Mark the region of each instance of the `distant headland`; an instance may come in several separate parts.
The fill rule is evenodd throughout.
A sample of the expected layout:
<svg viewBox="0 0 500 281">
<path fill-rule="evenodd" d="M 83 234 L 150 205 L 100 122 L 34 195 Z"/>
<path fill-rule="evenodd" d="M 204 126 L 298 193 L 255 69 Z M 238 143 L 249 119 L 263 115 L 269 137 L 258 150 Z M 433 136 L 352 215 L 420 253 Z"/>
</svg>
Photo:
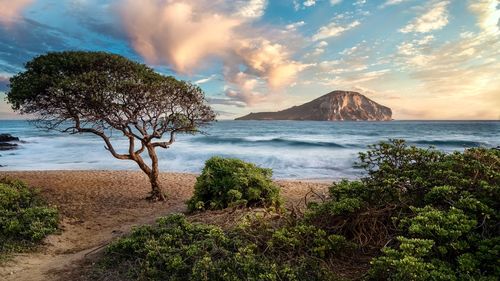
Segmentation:
<svg viewBox="0 0 500 281">
<path fill-rule="evenodd" d="M 392 110 L 388 107 L 379 104 L 359 93 L 351 91 L 344 91 L 336 90 L 304 104 L 276 112 L 266 112 L 252 113 L 235 119 L 238 120 L 303 120 L 326 121 L 392 121 Z"/>
</svg>

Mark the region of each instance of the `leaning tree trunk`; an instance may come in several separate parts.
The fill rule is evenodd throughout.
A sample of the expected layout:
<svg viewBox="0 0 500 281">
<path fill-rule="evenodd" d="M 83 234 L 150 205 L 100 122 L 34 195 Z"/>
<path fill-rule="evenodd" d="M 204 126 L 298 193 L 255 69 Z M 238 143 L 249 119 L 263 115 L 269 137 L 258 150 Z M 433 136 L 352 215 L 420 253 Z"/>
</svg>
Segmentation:
<svg viewBox="0 0 500 281">
<path fill-rule="evenodd" d="M 151 168 L 146 164 L 141 156 L 137 154 L 131 154 L 135 156 L 132 159 L 138 164 L 141 169 L 148 177 L 150 181 L 151 186 L 151 190 L 150 195 L 147 199 L 154 201 L 165 201 L 166 199 L 165 193 L 164 193 L 159 180 L 159 175 L 158 158 L 155 151 L 153 146 L 147 145 L 146 146 L 149 155 L 151 159 Z"/>
<path fill-rule="evenodd" d="M 166 197 L 161 187 L 161 185 L 159 181 L 159 174 L 157 170 L 156 171 L 152 171 L 149 175 L 151 186 L 152 189 L 149 197 L 148 198 L 153 201 L 165 201 Z"/>
<path fill-rule="evenodd" d="M 153 201 L 165 201 L 166 197 L 161 187 L 161 185 L 159 181 L 159 175 L 158 158 L 155 151 L 154 147 L 150 146 L 147 146 L 148 153 L 151 159 L 152 165 L 150 171 L 148 175 L 150 180 L 152 190 L 149 199 Z"/>
</svg>

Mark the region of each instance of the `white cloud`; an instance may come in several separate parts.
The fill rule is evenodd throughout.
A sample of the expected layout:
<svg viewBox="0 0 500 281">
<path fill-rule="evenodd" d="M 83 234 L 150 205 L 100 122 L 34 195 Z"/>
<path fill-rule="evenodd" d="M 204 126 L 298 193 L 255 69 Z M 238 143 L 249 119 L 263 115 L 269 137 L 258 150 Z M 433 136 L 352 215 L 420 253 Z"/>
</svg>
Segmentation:
<svg viewBox="0 0 500 281">
<path fill-rule="evenodd" d="M 500 33 L 500 26 L 499 28 L 500 20 L 500 11 L 499 7 L 500 3 L 496 0 L 475 0 L 470 2 L 469 8 L 478 16 L 478 24 L 484 31 L 492 34 L 496 34 Z"/>
<path fill-rule="evenodd" d="M 406 33 L 414 32 L 423 33 L 427 33 L 432 31 L 441 29 L 448 24 L 448 9 L 449 1 L 437 1 L 428 6 L 423 14 L 419 16 L 402 28 L 399 32 Z"/>
<path fill-rule="evenodd" d="M 214 74 L 208 77 L 200 79 L 195 81 L 194 83 L 199 85 L 200 84 L 208 83 L 209 82 L 215 79 L 216 77 L 216 75 Z"/>
<path fill-rule="evenodd" d="M 296 22 L 291 24 L 286 25 L 286 29 L 289 30 L 296 30 L 297 28 L 302 26 L 306 24 L 305 23 L 304 21 L 298 21 L 300 22 Z"/>
<path fill-rule="evenodd" d="M 306 7 L 310 7 L 315 5 L 316 3 L 316 1 L 314 0 L 307 0 L 303 2 L 303 5 Z"/>
<path fill-rule="evenodd" d="M 316 45 L 321 48 L 328 46 L 328 43 L 325 41 L 321 41 Z"/>
<path fill-rule="evenodd" d="M 416 60 L 421 62 L 423 59 L 422 54 L 429 45 L 434 39 L 434 35 L 428 35 L 424 37 L 419 39 L 415 39 L 409 42 L 404 42 L 397 46 L 398 52 L 399 55 L 406 56 L 419 56 L 420 58 Z"/>
<path fill-rule="evenodd" d="M 355 6 L 363 6 L 365 5 L 367 1 L 365 0 L 357 0 L 352 4 Z"/>
<path fill-rule="evenodd" d="M 336 22 L 332 22 L 326 26 L 321 27 L 317 32 L 317 33 L 313 35 L 312 40 L 317 41 L 325 39 L 332 37 L 336 37 L 347 31 L 356 27 L 361 24 L 361 22 L 357 20 L 354 21 L 346 25 L 341 25 Z"/>
<path fill-rule="evenodd" d="M 242 6 L 238 10 L 236 14 L 238 16 L 244 17 L 247 18 L 259 18 L 263 16 L 267 5 L 267 0 L 251 0 L 240 4 Z"/>
<path fill-rule="evenodd" d="M 421 100 L 415 107 L 424 108 L 430 102 L 426 96 L 439 98 L 441 112 L 434 110 L 438 105 L 437 101 L 433 103 L 432 111 L 427 109 L 424 118 L 435 116 L 455 118 L 465 117 L 470 118 L 478 118 L 475 114 L 496 118 L 499 114 L 500 98 L 498 90 L 500 86 L 500 64 L 497 58 L 500 57 L 500 42 L 496 36 L 492 36 L 487 33 L 480 34 L 466 33 L 460 39 L 432 47 L 431 40 L 426 38 L 405 43 L 399 46 L 396 62 L 400 63 L 406 73 L 413 79 L 419 82 L 421 86 L 419 92 L 427 93 L 427 95 L 419 94 Z"/>
<path fill-rule="evenodd" d="M 341 3 L 343 1 L 341 0 L 330 0 L 331 5 L 336 5 Z"/>
<path fill-rule="evenodd" d="M 306 54 L 305 56 L 308 57 L 314 56 L 318 56 L 324 53 L 325 49 L 324 48 L 328 46 L 328 43 L 325 41 L 320 41 L 316 46 L 314 50 L 313 51 Z"/>
<path fill-rule="evenodd" d="M 400 4 L 404 2 L 406 2 L 409 0 L 388 0 L 383 4 L 380 6 L 382 7 L 396 5 Z"/>
</svg>

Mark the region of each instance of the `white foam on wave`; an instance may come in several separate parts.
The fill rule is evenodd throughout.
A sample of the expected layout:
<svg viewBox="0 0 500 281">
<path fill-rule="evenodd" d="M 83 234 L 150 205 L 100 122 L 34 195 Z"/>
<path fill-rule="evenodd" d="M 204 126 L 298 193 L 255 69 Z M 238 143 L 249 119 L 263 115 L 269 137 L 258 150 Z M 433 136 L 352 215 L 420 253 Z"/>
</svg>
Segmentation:
<svg viewBox="0 0 500 281">
<path fill-rule="evenodd" d="M 382 123 L 371 123 L 286 122 L 243 122 L 221 121 L 207 129 L 210 135 L 181 135 L 169 150 L 158 149 L 160 168 L 164 171 L 186 172 L 195 173 L 201 171 L 205 161 L 212 156 L 234 157 L 255 163 L 263 167 L 273 168 L 275 178 L 339 179 L 359 176 L 360 172 L 352 167 L 358 152 L 366 150 L 366 146 L 390 138 L 405 138 L 410 141 L 420 141 L 425 134 L 427 141 L 439 140 L 437 147 L 446 151 L 464 149 L 457 144 L 464 143 L 483 143 L 493 146 L 500 146 L 500 123 L 478 123 L 473 126 L 469 124 L 425 122 L 415 123 L 396 122 Z M 21 138 L 26 143 L 20 143 L 20 149 L 9 151 L 0 151 L 0 165 L 8 165 L 0 170 L 51 170 L 92 169 L 137 170 L 137 166 L 134 162 L 114 159 L 104 148 L 104 144 L 99 137 L 91 135 L 68 135 L 55 132 L 40 131 L 25 123 L 9 121 L 9 126 L 4 126 L 5 121 L 0 121 L 0 133 L 11 133 Z M 119 152 L 126 153 L 128 142 L 116 132 L 111 140 Z M 445 140 L 455 141 L 446 145 Z"/>
</svg>

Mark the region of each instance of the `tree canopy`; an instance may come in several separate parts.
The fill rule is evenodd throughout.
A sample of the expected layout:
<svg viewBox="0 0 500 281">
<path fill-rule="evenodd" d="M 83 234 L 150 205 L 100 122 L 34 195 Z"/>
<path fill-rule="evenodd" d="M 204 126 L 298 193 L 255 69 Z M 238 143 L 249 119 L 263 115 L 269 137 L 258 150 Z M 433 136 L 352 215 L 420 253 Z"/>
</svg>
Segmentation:
<svg viewBox="0 0 500 281">
<path fill-rule="evenodd" d="M 157 185 L 158 161 L 154 148 L 158 147 L 167 148 L 174 142 L 176 133 L 196 133 L 202 127 L 215 119 L 215 114 L 206 101 L 202 90 L 197 86 L 187 82 L 177 80 L 173 77 L 160 75 L 147 66 L 118 55 L 101 52 L 68 51 L 48 53 L 35 58 L 26 64 L 26 70 L 10 78 L 10 90 L 7 95 L 8 101 L 12 104 L 12 108 L 24 114 L 35 114 L 38 126 L 70 133 L 92 133 L 102 138 L 111 154 L 118 159 L 128 159 L 136 161 L 145 173 L 156 178 Z M 109 130 L 119 130 L 129 141 L 128 153 L 120 153 L 114 148 L 109 137 Z M 140 155 L 145 149 L 152 160 L 151 166 L 147 166 Z M 159 196 L 159 191 L 155 191 L 153 196 Z"/>
</svg>

